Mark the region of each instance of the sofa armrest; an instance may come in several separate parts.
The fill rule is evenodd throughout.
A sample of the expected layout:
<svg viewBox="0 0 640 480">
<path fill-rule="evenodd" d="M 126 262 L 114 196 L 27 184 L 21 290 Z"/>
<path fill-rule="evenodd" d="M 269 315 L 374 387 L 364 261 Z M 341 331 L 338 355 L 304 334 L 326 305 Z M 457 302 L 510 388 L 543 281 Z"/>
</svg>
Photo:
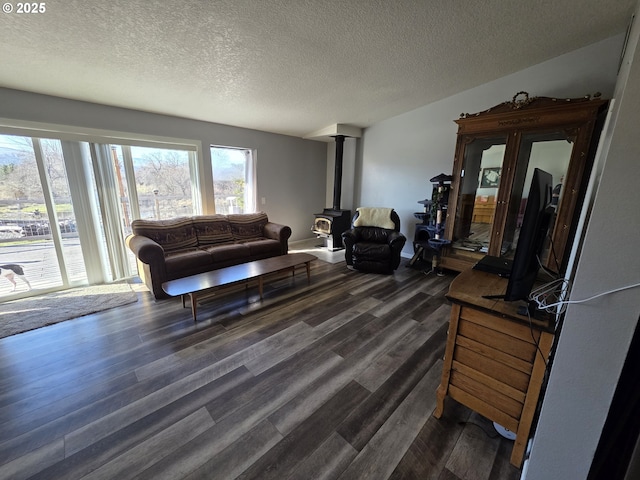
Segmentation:
<svg viewBox="0 0 640 480">
<path fill-rule="evenodd" d="M 402 233 L 394 231 L 389 235 L 388 240 L 389 245 L 396 248 L 399 247 L 401 251 L 404 246 L 406 242 L 406 238 Z"/>
<path fill-rule="evenodd" d="M 353 265 L 353 248 L 359 237 L 356 229 L 352 228 L 345 231 L 341 234 L 342 239 L 345 250 L 345 260 L 347 265 Z"/>
<path fill-rule="evenodd" d="M 289 226 L 279 224 L 271 222 L 267 222 L 264 227 L 263 232 L 264 236 L 271 239 L 278 240 L 281 245 L 281 254 L 288 254 L 288 240 L 293 232 Z"/>
<path fill-rule="evenodd" d="M 126 243 L 127 245 L 135 255 L 137 259 L 143 263 L 151 265 L 156 264 L 160 262 L 164 263 L 165 254 L 162 246 L 148 237 L 141 235 L 132 234 L 126 238 Z"/>
<path fill-rule="evenodd" d="M 402 233 L 398 232 L 393 232 L 389 237 L 389 244 L 392 252 L 391 259 L 391 267 L 393 271 L 398 268 L 400 264 L 401 260 L 401 253 L 404 246 L 406 242 L 406 237 Z"/>
<path fill-rule="evenodd" d="M 352 245 L 358 241 L 360 236 L 358 234 L 358 230 L 353 228 L 352 228 L 345 231 L 341 234 L 343 241 L 344 244 L 348 243 Z"/>
</svg>

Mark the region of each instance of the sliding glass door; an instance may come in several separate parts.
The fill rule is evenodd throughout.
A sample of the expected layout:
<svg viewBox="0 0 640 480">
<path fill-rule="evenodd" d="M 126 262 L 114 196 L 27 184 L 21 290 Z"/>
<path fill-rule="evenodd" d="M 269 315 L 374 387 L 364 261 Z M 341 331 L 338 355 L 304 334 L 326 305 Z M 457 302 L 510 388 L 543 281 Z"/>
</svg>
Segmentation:
<svg viewBox="0 0 640 480">
<path fill-rule="evenodd" d="M 54 289 L 76 283 L 86 283 L 87 276 L 77 231 L 74 208 L 64 161 L 61 140 L 17 136 L 0 135 L 0 267 L 2 271 L 0 286 L 0 298 L 30 291 L 30 289 Z"/>
<path fill-rule="evenodd" d="M 195 150 L 139 145 L 126 145 L 0 134 L 0 301 L 86 284 L 104 283 L 135 276 L 137 272 L 134 256 L 125 245 L 125 237 L 131 233 L 131 221 L 137 218 L 163 219 L 196 214 L 201 211 L 197 182 L 197 166 Z"/>
</svg>

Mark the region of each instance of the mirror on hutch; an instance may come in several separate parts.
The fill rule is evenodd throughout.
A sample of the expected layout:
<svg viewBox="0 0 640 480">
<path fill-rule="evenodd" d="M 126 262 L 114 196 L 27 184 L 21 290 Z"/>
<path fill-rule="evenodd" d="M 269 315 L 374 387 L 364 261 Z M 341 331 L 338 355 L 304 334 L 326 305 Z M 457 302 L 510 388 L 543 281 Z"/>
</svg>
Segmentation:
<svg viewBox="0 0 640 480">
<path fill-rule="evenodd" d="M 458 130 L 449 205 L 445 227 L 445 238 L 452 242 L 442 252 L 441 267 L 461 271 L 472 266 L 486 254 L 510 258 L 514 255 L 531 179 L 534 168 L 545 170 L 553 176 L 554 186 L 552 200 L 555 211 L 542 263 L 553 271 L 560 272 L 565 270 L 598 140 L 604 121 L 608 102 L 596 96 L 571 99 L 557 99 L 545 97 L 531 97 L 525 92 L 519 92 L 511 100 L 477 114 L 464 114 L 457 120 Z"/>
</svg>

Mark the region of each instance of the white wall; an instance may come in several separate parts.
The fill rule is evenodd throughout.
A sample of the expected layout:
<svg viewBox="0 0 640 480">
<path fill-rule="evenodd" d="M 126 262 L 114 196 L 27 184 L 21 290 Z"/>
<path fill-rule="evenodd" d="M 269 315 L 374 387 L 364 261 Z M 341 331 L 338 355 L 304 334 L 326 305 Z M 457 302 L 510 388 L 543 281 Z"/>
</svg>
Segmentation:
<svg viewBox="0 0 640 480">
<path fill-rule="evenodd" d="M 587 476 L 629 346 L 640 315 L 640 288 L 636 288 L 609 295 L 587 303 L 570 305 L 566 313 L 525 478 L 529 480 L 544 480 L 552 478 L 583 479 Z M 610 124 L 601 143 L 604 147 L 597 159 L 603 167 L 578 263 L 570 300 L 578 300 L 625 286 L 640 283 L 640 255 L 637 248 L 640 235 L 640 190 L 637 183 L 640 178 L 640 144 L 637 133 L 638 117 L 640 110 L 640 27 L 637 16 L 640 12 L 640 3 L 616 89 Z"/>
<path fill-rule="evenodd" d="M 454 122 L 463 113 L 475 113 L 509 100 L 519 91 L 527 91 L 531 96 L 568 97 L 579 97 L 600 92 L 608 99 L 613 94 L 624 36 L 623 34 L 556 58 L 476 88 L 378 123 L 364 131 L 361 150 L 356 167 L 356 204 L 366 206 L 386 206 L 395 208 L 400 215 L 402 232 L 409 238 L 403 252 L 405 256 L 413 255 L 412 243 L 416 221 L 412 212 L 422 211 L 422 206 L 416 202 L 431 197 L 431 185 L 429 179 L 441 173 L 451 174 L 455 150 L 457 126 Z"/>
<path fill-rule="evenodd" d="M 311 237 L 310 229 L 314 212 L 321 211 L 325 205 L 326 179 L 326 145 L 322 142 L 211 123 L 100 105 L 19 91 L 0 88 L 0 118 L 3 118 L 138 134 L 197 140 L 202 142 L 204 160 L 210 164 L 209 145 L 235 146 L 255 149 L 257 153 L 258 208 L 266 212 L 271 220 L 289 225 L 292 229 L 292 241 Z M 262 205 L 260 199 L 265 197 L 266 203 Z"/>
</svg>

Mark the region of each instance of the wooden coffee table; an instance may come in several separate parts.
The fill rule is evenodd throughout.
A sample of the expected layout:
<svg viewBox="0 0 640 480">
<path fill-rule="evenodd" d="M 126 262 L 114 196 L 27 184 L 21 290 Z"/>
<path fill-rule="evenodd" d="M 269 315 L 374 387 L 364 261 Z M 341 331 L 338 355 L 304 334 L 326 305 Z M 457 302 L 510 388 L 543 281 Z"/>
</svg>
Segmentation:
<svg viewBox="0 0 640 480">
<path fill-rule="evenodd" d="M 266 275 L 288 270 L 295 272 L 295 267 L 305 264 L 308 282 L 310 282 L 310 262 L 317 259 L 314 255 L 303 253 L 293 253 L 249 262 L 165 282 L 161 285 L 163 289 L 169 296 L 182 296 L 183 306 L 185 306 L 185 296 L 190 295 L 193 318 L 196 322 L 197 304 L 198 295 L 213 289 L 238 283 L 247 282 L 254 279 L 258 280 L 260 298 L 263 299 L 263 277 Z"/>
</svg>

